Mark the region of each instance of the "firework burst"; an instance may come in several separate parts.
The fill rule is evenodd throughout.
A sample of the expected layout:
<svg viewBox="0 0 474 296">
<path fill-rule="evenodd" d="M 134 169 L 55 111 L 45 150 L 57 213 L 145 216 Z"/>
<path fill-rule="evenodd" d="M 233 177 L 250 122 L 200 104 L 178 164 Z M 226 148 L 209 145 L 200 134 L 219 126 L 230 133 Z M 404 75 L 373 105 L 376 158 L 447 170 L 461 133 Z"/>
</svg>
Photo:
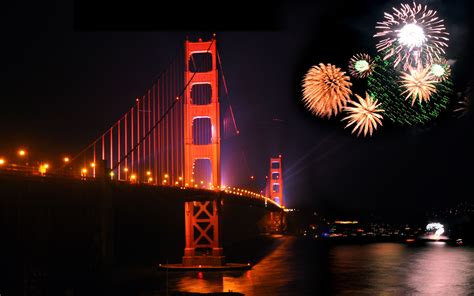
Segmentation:
<svg viewBox="0 0 474 296">
<path fill-rule="evenodd" d="M 352 93 L 350 89 L 351 86 L 350 77 L 334 65 L 321 63 L 317 66 L 313 66 L 306 74 L 303 80 L 303 101 L 306 107 L 314 114 L 321 117 L 325 117 L 329 118 L 333 115 L 337 115 L 347 103 Z"/>
<path fill-rule="evenodd" d="M 341 120 L 349 120 L 346 128 L 356 123 L 352 131 L 353 134 L 357 129 L 358 131 L 357 137 L 359 136 L 363 130 L 365 138 L 368 132 L 371 137 L 374 129 L 375 131 L 378 125 L 382 126 L 382 121 L 383 117 L 380 113 L 385 111 L 377 108 L 381 105 L 379 103 L 366 93 L 365 99 L 360 96 L 356 94 L 355 95 L 360 103 L 351 100 L 348 102 L 354 106 L 352 107 L 345 107 L 344 110 L 350 114 Z"/>
<path fill-rule="evenodd" d="M 364 78 L 368 76 L 372 73 L 374 65 L 374 62 L 372 58 L 367 54 L 364 53 L 360 53 L 353 56 L 352 57 L 349 62 L 349 72 L 353 77 L 358 78 Z"/>
<path fill-rule="evenodd" d="M 407 94 L 405 99 L 412 98 L 412 103 L 412 107 L 418 97 L 420 102 L 425 102 L 429 101 L 431 94 L 436 92 L 436 85 L 437 81 L 430 71 L 431 71 L 430 67 L 423 68 L 419 67 L 416 69 L 410 66 L 409 69 L 409 73 L 402 73 L 401 78 L 403 79 L 400 81 L 405 89 L 401 94 Z"/>
<path fill-rule="evenodd" d="M 380 30 L 373 36 L 381 38 L 376 46 L 378 51 L 384 53 L 384 60 L 395 55 L 394 67 L 402 62 L 404 70 L 408 70 L 408 66 L 426 66 L 442 56 L 445 52 L 444 48 L 447 48 L 448 35 L 442 19 L 437 16 L 437 12 L 414 2 L 412 6 L 408 4 L 401 4 L 401 8 L 393 8 L 393 13 L 385 13 L 383 21 L 377 22 L 376 29 Z"/>
<path fill-rule="evenodd" d="M 430 67 L 430 71 L 432 75 L 439 82 L 444 81 L 450 77 L 451 75 L 451 68 L 446 59 L 442 58 L 433 62 Z"/>
</svg>

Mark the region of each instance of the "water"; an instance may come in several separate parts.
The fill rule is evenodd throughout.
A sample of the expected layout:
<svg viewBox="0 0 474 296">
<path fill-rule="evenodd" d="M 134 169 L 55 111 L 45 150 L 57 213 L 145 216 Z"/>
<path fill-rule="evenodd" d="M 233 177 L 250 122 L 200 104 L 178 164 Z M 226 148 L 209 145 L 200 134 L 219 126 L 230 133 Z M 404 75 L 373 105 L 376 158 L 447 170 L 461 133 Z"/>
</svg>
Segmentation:
<svg viewBox="0 0 474 296">
<path fill-rule="evenodd" d="M 330 245 L 315 241 L 291 237 L 282 237 L 276 243 L 276 248 L 257 263 L 249 271 L 229 272 L 168 272 L 168 288 L 170 292 L 179 291 L 209 293 L 214 292 L 238 292 L 248 295 L 414 295 L 474 295 L 474 248 L 450 246 L 443 243 L 428 243 L 422 246 L 412 246 L 396 243 L 379 243 L 356 245 Z M 164 295 L 164 288 L 148 292 L 142 295 Z M 165 281 L 164 273 L 158 276 Z"/>
</svg>

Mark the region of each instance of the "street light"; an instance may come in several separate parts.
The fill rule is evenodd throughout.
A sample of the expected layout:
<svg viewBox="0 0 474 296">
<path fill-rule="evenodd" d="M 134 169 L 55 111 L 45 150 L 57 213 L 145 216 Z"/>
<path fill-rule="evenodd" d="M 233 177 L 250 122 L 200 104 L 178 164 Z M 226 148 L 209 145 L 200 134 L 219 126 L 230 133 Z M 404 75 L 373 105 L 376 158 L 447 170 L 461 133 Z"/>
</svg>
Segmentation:
<svg viewBox="0 0 474 296">
<path fill-rule="evenodd" d="M 21 148 L 18 152 L 18 155 L 23 157 L 24 156 L 26 155 L 26 150 L 22 149 Z"/>
<path fill-rule="evenodd" d="M 87 176 L 87 168 L 83 168 L 81 171 L 81 176 L 84 180 Z"/>
<path fill-rule="evenodd" d="M 4 165 L 6 162 L 4 158 L 0 158 L 0 166 Z"/>
<path fill-rule="evenodd" d="M 64 157 L 63 160 L 66 164 L 67 163 L 71 160 L 67 157 Z"/>
</svg>

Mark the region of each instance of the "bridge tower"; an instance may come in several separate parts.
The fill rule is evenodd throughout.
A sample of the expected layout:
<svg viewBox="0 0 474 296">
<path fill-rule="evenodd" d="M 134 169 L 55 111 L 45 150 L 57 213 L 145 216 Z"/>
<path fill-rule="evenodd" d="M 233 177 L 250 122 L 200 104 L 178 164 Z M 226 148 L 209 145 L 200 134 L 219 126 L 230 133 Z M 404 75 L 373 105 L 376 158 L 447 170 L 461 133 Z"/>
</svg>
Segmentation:
<svg viewBox="0 0 474 296">
<path fill-rule="evenodd" d="M 282 163 L 282 157 L 280 154 L 277 158 L 270 158 L 270 165 L 269 174 L 268 178 L 266 192 L 267 190 L 267 196 L 272 200 L 279 204 L 279 205 L 284 206 L 283 189 Z"/>
<path fill-rule="evenodd" d="M 211 41 L 203 41 L 199 38 L 198 42 L 185 41 L 185 83 L 186 87 L 184 100 L 184 178 L 186 183 L 192 184 L 195 162 L 201 159 L 209 160 L 211 167 L 211 183 L 216 189 L 220 184 L 220 122 L 218 92 L 217 54 L 215 36 Z M 217 199 L 209 200 L 201 200 L 197 197 L 196 200 L 185 202 L 185 247 L 183 259 L 183 266 L 209 265 L 216 266 L 225 265 L 223 253 L 219 226 L 220 220 L 221 201 Z M 210 141 L 203 143 L 194 138 L 193 129 L 196 119 L 209 119 L 211 131 L 206 133 L 210 136 Z M 208 90 L 204 92 L 208 98 L 203 98 L 203 91 L 198 91 L 203 86 Z"/>
</svg>

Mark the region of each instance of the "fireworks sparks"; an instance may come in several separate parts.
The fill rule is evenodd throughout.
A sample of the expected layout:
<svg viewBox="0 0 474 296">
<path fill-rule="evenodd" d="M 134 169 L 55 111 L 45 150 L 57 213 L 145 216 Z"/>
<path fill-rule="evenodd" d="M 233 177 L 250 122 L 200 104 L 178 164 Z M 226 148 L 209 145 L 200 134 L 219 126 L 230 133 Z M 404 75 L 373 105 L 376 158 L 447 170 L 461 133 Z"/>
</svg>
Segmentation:
<svg viewBox="0 0 474 296">
<path fill-rule="evenodd" d="M 394 68 L 392 63 L 395 57 L 391 57 L 389 60 L 383 61 L 383 58 L 375 55 L 374 59 L 375 65 L 374 72 L 367 79 L 367 91 L 381 103 L 381 108 L 384 109 L 384 121 L 387 120 L 397 125 L 422 126 L 436 119 L 441 113 L 447 109 L 453 93 L 453 85 L 450 79 L 435 84 L 436 88 L 436 92 L 432 93 L 428 102 L 421 103 L 418 101 L 413 105 L 411 105 L 411 100 L 405 100 L 405 95 L 400 94 L 406 89 L 400 86 L 400 72 Z"/>
<path fill-rule="evenodd" d="M 325 117 L 329 118 L 333 115 L 337 115 L 346 105 L 350 95 L 353 92 L 349 89 L 352 85 L 349 76 L 344 75 L 346 73 L 333 65 L 320 63 L 319 66 L 313 66 L 306 74 L 303 80 L 303 101 L 306 107 L 314 114 L 321 117 Z"/>
<path fill-rule="evenodd" d="M 458 115 L 459 113 L 458 118 L 460 118 L 466 115 L 468 112 L 470 108 L 470 101 L 469 97 L 465 96 L 463 96 L 461 100 L 458 101 L 458 107 L 453 111 L 456 112 Z"/>
<path fill-rule="evenodd" d="M 393 8 L 393 14 L 385 13 L 383 21 L 377 23 L 376 29 L 380 31 L 373 36 L 382 38 L 376 46 L 378 51 L 384 53 L 384 60 L 395 55 L 394 67 L 402 62 L 404 71 L 410 66 L 426 66 L 435 60 L 440 58 L 445 52 L 444 48 L 447 47 L 448 35 L 442 19 L 437 16 L 437 12 L 414 2 L 412 6 L 408 4 L 402 4 L 400 8 Z"/>
<path fill-rule="evenodd" d="M 429 101 L 430 97 L 432 93 L 436 92 L 436 85 L 437 81 L 431 73 L 429 67 L 423 68 L 423 69 L 419 67 L 415 70 L 413 67 L 409 67 L 409 73 L 402 73 L 401 79 L 402 86 L 406 89 L 400 94 L 408 93 L 405 99 L 412 98 L 412 107 L 417 98 L 418 98 L 420 102 L 424 102 Z"/>
<path fill-rule="evenodd" d="M 463 117 L 470 112 L 471 106 L 471 99 L 472 95 L 471 90 L 471 85 L 470 83 L 464 92 L 458 92 L 457 95 L 458 99 L 459 97 L 459 101 L 457 103 L 457 108 L 453 110 L 457 115 L 458 119 Z"/>
<path fill-rule="evenodd" d="M 356 123 L 352 131 L 353 134 L 358 128 L 358 137 L 363 130 L 365 138 L 368 132 L 371 137 L 374 129 L 375 131 L 378 125 L 382 126 L 382 121 L 383 117 L 380 113 L 385 111 L 377 108 L 381 105 L 379 103 L 366 93 L 365 99 L 360 96 L 356 94 L 355 95 L 358 99 L 359 103 L 351 100 L 348 102 L 355 107 L 345 107 L 344 110 L 351 114 L 341 120 L 349 120 L 348 125 L 347 123 L 346 128 Z"/>
<path fill-rule="evenodd" d="M 434 76 L 437 81 L 444 81 L 450 77 L 451 73 L 451 68 L 446 59 L 442 58 L 434 62 L 431 66 L 430 73 Z"/>
<path fill-rule="evenodd" d="M 349 72 L 353 77 L 358 78 L 364 78 L 368 76 L 372 73 L 374 64 L 373 60 L 368 54 L 362 53 L 354 55 L 350 60 L 349 63 Z"/>
</svg>

